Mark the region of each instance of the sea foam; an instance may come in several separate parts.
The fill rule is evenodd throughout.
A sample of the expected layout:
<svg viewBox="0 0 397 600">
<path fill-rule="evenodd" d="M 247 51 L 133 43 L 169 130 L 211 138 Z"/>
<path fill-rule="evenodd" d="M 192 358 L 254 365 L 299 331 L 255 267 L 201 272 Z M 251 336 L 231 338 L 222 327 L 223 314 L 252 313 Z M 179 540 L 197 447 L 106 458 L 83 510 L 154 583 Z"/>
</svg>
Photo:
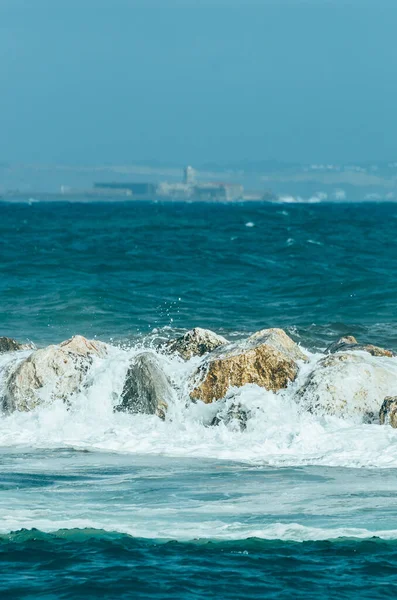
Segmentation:
<svg viewBox="0 0 397 600">
<path fill-rule="evenodd" d="M 79 449 L 145 454 L 162 454 L 175 457 L 194 457 L 224 459 L 245 462 L 252 464 L 278 466 L 319 465 L 355 467 L 397 467 L 397 430 L 377 424 L 364 424 L 348 412 L 342 417 L 311 413 L 304 409 L 296 399 L 296 392 L 323 355 L 311 353 L 309 363 L 301 368 L 298 378 L 287 389 L 274 393 L 250 384 L 238 389 L 231 389 L 225 400 L 211 405 L 190 402 L 188 392 L 188 379 L 199 363 L 197 357 L 186 362 L 178 358 L 157 355 L 162 367 L 171 380 L 175 389 L 174 399 L 170 404 L 165 422 L 153 415 L 114 413 L 114 408 L 119 402 L 125 376 L 130 359 L 143 350 L 139 347 L 124 349 L 113 347 L 106 359 L 96 359 L 80 392 L 74 395 L 67 407 L 62 401 L 48 402 L 28 413 L 18 412 L 1 416 L 0 446 L 30 446 L 36 448 L 50 448 L 67 447 Z M 226 409 L 233 403 L 239 403 L 249 414 L 246 430 L 242 431 L 233 424 L 210 425 L 220 406 Z M 21 359 L 21 353 L 1 356 L 0 369 L 3 381 L 10 364 Z M 397 359 L 384 358 L 392 382 L 397 378 Z M 373 377 L 368 384 L 373 386 L 373 394 L 385 394 L 385 389 Z M 353 384 L 346 386 L 346 396 L 356 394 L 356 389 Z"/>
</svg>

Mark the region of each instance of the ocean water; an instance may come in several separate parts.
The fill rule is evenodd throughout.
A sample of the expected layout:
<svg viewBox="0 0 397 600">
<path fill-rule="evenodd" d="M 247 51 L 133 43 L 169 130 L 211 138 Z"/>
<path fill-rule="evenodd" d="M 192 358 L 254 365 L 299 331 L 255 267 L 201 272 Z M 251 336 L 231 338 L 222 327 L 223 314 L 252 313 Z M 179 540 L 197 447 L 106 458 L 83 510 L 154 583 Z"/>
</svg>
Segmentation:
<svg viewBox="0 0 397 600">
<path fill-rule="evenodd" d="M 390 204 L 245 204 L 231 205 L 171 203 L 44 203 L 28 200 L 17 204 L 0 203 L 0 334 L 44 346 L 80 334 L 112 344 L 108 357 L 95 361 L 84 388 L 66 406 L 61 402 L 48 403 L 29 413 L 0 414 L 0 597 L 16 599 L 69 598 L 394 598 L 397 594 L 397 429 L 361 421 L 347 411 L 342 417 L 307 413 L 297 403 L 295 394 L 330 343 L 345 333 L 397 351 L 397 206 Z M 234 393 L 252 415 L 244 432 L 231 424 L 209 425 L 218 407 L 187 403 L 187 381 L 200 359 L 185 361 L 159 354 L 157 344 L 195 326 L 207 327 L 236 340 L 265 327 L 281 327 L 309 353 L 310 360 L 294 383 L 276 395 L 250 384 Z M 131 415 L 114 412 L 129 361 L 144 348 L 155 351 L 176 392 L 164 422 L 150 415 Z M 387 370 L 390 394 L 397 376 L 397 358 L 370 359 L 368 386 L 375 398 L 385 389 L 374 373 L 380 359 Z M 9 364 L 30 355 L 28 351 L 0 356 L 0 388 Z M 348 381 L 344 392 L 348 402 L 355 394 L 354 382 Z"/>
</svg>

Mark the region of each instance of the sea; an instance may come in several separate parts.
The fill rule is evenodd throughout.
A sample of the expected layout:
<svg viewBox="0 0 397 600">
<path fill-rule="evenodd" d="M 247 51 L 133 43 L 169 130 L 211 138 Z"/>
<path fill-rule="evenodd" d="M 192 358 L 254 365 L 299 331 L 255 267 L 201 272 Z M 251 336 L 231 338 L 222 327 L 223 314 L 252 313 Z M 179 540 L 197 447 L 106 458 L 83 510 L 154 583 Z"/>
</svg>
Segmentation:
<svg viewBox="0 0 397 600">
<path fill-rule="evenodd" d="M 231 204 L 168 202 L 41 202 L 29 197 L 18 203 L 0 202 L 0 334 L 40 347 L 58 343 L 77 334 L 109 343 L 113 351 L 92 369 L 89 383 L 66 405 L 60 401 L 46 403 L 32 411 L 0 415 L 0 599 L 233 599 L 396 598 L 397 594 L 397 431 L 384 424 L 359 422 L 348 414 L 339 417 L 300 411 L 293 398 L 295 382 L 277 395 L 250 384 L 236 391 L 242 404 L 261 404 L 243 431 L 226 423 L 210 425 L 215 406 L 189 402 L 185 382 L 200 360 L 163 357 L 164 368 L 178 391 L 164 421 L 152 415 L 113 412 L 130 359 L 144 348 L 159 354 L 159 344 L 194 327 L 209 328 L 234 342 L 269 326 L 283 328 L 315 362 L 329 344 L 345 334 L 397 351 L 397 205 L 393 203 L 241 203 Z M 10 359 L 13 353 L 0 355 L 0 385 Z M 397 395 L 397 358 L 390 358 L 390 369 L 395 369 Z"/>
</svg>

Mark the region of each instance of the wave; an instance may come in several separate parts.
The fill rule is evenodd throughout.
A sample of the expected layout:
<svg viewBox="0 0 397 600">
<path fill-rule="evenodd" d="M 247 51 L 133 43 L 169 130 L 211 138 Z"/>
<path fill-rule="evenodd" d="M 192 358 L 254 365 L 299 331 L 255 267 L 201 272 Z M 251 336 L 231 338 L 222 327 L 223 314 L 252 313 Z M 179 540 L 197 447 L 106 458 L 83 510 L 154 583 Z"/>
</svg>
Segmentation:
<svg viewBox="0 0 397 600">
<path fill-rule="evenodd" d="M 198 357 L 187 361 L 155 353 L 164 371 L 172 381 L 175 391 L 164 422 L 155 416 L 140 414 L 132 415 L 113 411 L 119 400 L 129 360 L 143 350 L 141 345 L 128 349 L 112 347 L 107 358 L 96 360 L 81 391 L 73 396 L 67 407 L 62 401 L 48 402 L 30 412 L 17 412 L 1 416 L 0 447 L 66 448 L 109 452 L 163 455 L 174 457 L 212 458 L 236 461 L 253 465 L 288 466 L 311 465 L 378 468 L 397 467 L 397 430 L 376 423 L 365 424 L 347 411 L 343 418 L 307 412 L 296 401 L 296 392 L 323 354 L 310 354 L 310 362 L 302 368 L 296 381 L 285 390 L 273 393 L 252 384 L 231 391 L 221 405 L 225 408 L 238 401 L 251 415 L 243 432 L 232 423 L 210 426 L 220 405 L 188 402 L 188 379 L 199 363 Z M 10 364 L 27 356 L 30 352 L 23 352 L 0 356 L 0 372 L 5 373 Z M 388 369 L 388 381 L 397 379 L 397 358 L 383 358 Z M 374 388 L 369 392 L 378 397 L 384 391 L 384 384 L 370 375 L 368 385 Z M 352 397 L 357 393 L 353 382 L 349 382 L 345 392 Z"/>
<path fill-rule="evenodd" d="M 222 535 L 210 536 L 212 535 L 196 536 L 186 534 L 177 538 L 171 537 L 160 537 L 156 534 L 141 536 L 130 528 L 121 526 L 117 528 L 107 529 L 89 521 L 77 523 L 69 520 L 64 523 L 60 522 L 48 524 L 40 523 L 36 526 L 22 528 L 18 530 L 4 531 L 0 532 L 0 545 L 6 543 L 25 543 L 31 541 L 48 541 L 57 540 L 83 542 L 89 539 L 101 539 L 109 541 L 116 541 L 124 538 L 140 541 L 149 541 L 163 544 L 169 542 L 200 544 L 206 543 L 231 544 L 235 542 L 248 542 L 252 543 L 268 541 L 293 542 L 297 543 L 330 541 L 334 542 L 343 541 L 379 540 L 397 542 L 397 529 L 391 530 L 370 530 L 363 528 L 341 527 L 332 529 L 309 527 L 294 523 L 274 523 L 262 529 L 254 529 L 249 532 L 231 532 L 225 531 Z"/>
</svg>

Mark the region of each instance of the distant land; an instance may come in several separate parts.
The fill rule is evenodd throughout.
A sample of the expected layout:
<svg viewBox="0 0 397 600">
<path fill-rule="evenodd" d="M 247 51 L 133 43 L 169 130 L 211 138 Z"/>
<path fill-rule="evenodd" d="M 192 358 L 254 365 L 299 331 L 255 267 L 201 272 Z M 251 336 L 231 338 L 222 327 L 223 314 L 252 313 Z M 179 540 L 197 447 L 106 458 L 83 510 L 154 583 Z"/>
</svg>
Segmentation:
<svg viewBox="0 0 397 600">
<path fill-rule="evenodd" d="M 277 200 L 285 202 L 303 201 L 308 202 L 335 201 L 397 201 L 397 161 L 386 162 L 310 164 L 285 163 L 274 160 L 264 161 L 243 161 L 236 163 L 206 163 L 189 167 L 190 171 L 186 169 L 187 165 L 168 164 L 157 161 L 135 161 L 130 164 L 115 165 L 111 164 L 95 165 L 32 164 L 0 162 L 0 197 L 4 200 L 15 200 L 29 198 L 40 200 L 85 199 L 144 199 L 197 200 L 231 201 L 246 200 Z"/>
</svg>

